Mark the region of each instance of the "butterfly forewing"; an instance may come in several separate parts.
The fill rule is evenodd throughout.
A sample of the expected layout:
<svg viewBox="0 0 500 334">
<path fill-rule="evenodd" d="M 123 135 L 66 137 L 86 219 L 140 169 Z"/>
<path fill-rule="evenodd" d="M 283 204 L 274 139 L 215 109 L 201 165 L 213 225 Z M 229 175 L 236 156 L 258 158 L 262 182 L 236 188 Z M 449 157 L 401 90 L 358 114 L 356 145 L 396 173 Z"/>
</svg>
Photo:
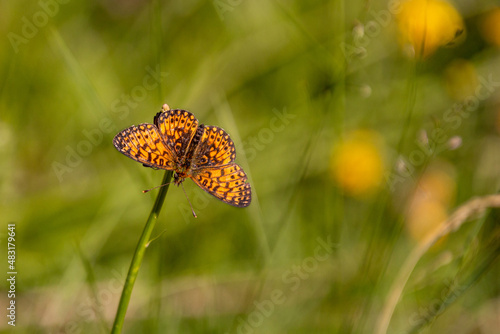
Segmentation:
<svg viewBox="0 0 500 334">
<path fill-rule="evenodd" d="M 180 163 L 187 152 L 191 141 L 198 127 L 198 121 L 193 114 L 187 111 L 175 109 L 176 110 L 166 110 L 157 114 L 154 120 L 155 123 L 158 128 L 163 140 L 167 147 L 171 149 L 173 157 L 176 163 Z"/>
<path fill-rule="evenodd" d="M 199 142 L 194 154 L 192 162 L 193 168 L 197 168 L 221 166 L 234 162 L 236 156 L 234 144 L 227 133 L 221 128 L 214 126 L 205 126 L 205 130 Z"/>
<path fill-rule="evenodd" d="M 173 162 L 171 151 L 165 146 L 156 127 L 151 124 L 139 124 L 141 125 L 131 127 L 122 131 L 115 136 L 113 140 L 114 146 L 122 153 L 134 160 L 149 166 L 157 168 L 173 170 L 175 166 Z"/>
<path fill-rule="evenodd" d="M 193 181 L 200 187 L 212 195 L 228 204 L 239 207 L 247 207 L 251 201 L 251 189 L 250 185 L 247 181 L 247 176 L 239 165 L 232 163 L 221 167 L 209 167 L 201 169 L 195 174 L 192 177 Z"/>
</svg>

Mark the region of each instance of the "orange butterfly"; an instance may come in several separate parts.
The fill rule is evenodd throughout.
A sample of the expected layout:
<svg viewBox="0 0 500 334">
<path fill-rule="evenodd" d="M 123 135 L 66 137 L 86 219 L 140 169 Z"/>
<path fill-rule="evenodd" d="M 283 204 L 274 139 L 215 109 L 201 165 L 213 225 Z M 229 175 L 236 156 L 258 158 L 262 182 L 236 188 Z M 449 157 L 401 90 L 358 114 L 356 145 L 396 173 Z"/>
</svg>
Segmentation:
<svg viewBox="0 0 500 334">
<path fill-rule="evenodd" d="M 132 126 L 120 132 L 114 137 L 113 142 L 118 151 L 147 167 L 174 171 L 174 184 L 179 185 L 187 178 L 191 178 L 202 189 L 224 202 L 237 207 L 247 207 L 251 201 L 251 188 L 246 175 L 242 168 L 234 162 L 236 156 L 234 144 L 227 133 L 219 127 L 200 124 L 193 114 L 188 111 L 177 109 L 171 110 L 168 105 L 164 104 L 161 111 L 154 118 L 154 124 L 143 123 L 137 126 Z"/>
</svg>

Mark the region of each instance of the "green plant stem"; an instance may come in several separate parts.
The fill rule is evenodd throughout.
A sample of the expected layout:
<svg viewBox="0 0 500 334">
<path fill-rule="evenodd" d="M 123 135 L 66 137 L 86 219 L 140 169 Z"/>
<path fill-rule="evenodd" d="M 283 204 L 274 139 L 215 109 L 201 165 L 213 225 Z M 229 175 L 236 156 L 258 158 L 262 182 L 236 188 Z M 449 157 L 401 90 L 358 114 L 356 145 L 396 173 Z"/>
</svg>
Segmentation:
<svg viewBox="0 0 500 334">
<path fill-rule="evenodd" d="M 169 185 L 167 185 L 160 188 L 159 192 L 156 199 L 150 214 L 146 222 L 144 229 L 136 247 L 127 276 L 122 292 L 117 311 L 112 329 L 110 334 L 116 334 L 121 333 L 126 313 L 131 296 L 134 284 L 136 280 L 144 255 L 158 216 L 161 210 L 165 198 L 168 191 Z M 163 179 L 162 184 L 167 184 L 170 180 L 172 176 L 172 171 L 166 171 Z"/>
</svg>

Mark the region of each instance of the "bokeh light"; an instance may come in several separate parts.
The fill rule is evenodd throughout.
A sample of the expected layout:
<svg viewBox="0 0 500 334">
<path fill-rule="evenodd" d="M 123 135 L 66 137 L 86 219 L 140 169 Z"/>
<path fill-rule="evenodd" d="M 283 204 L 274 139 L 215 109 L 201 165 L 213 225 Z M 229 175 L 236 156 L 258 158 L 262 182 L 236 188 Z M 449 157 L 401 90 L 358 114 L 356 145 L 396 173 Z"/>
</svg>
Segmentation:
<svg viewBox="0 0 500 334">
<path fill-rule="evenodd" d="M 348 194 L 354 196 L 361 196 L 373 193 L 382 182 L 384 171 L 384 160 L 381 146 L 382 142 L 380 135 L 372 131 L 366 130 L 357 130 L 348 134 L 345 139 L 336 147 L 332 155 L 330 167 L 332 177 L 339 186 Z"/>
<path fill-rule="evenodd" d="M 486 41 L 497 47 L 500 47 L 500 8 L 495 8 L 484 15 L 484 17 L 480 23 L 480 29 L 482 34 Z"/>
</svg>

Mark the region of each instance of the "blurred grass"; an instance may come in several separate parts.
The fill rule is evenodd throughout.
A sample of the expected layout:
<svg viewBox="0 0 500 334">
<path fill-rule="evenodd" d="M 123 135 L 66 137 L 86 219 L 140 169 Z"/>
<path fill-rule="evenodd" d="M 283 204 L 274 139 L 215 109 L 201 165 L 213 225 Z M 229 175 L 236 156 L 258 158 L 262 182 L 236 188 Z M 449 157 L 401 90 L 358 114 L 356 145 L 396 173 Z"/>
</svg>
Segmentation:
<svg viewBox="0 0 500 334">
<path fill-rule="evenodd" d="M 22 35 L 23 16 L 29 20 L 42 9 L 37 2 L 22 1 L 1 3 L 3 44 L 0 50 L 0 140 L 1 196 L 0 211 L 5 225 L 16 221 L 18 324 L 13 330 L 3 320 L 0 331 L 22 333 L 100 333 L 102 317 L 111 327 L 128 264 L 156 194 L 140 193 L 160 183 L 162 172 L 145 168 L 118 153 L 110 143 L 115 133 L 133 124 L 150 122 L 163 103 L 192 111 L 202 123 L 225 127 L 237 145 L 237 160 L 251 177 L 254 201 L 248 209 L 235 209 L 210 197 L 188 180 L 184 185 L 199 218 L 193 220 L 181 189 L 171 188 L 137 281 L 127 315 L 124 333 L 236 333 L 244 321 L 250 320 L 257 304 L 270 299 L 274 290 L 283 291 L 285 299 L 253 329 L 257 333 L 370 333 L 379 319 L 381 307 L 401 264 L 418 242 L 407 230 L 407 206 L 413 197 L 418 179 L 437 163 L 449 165 L 457 190 L 446 211 L 474 197 L 499 192 L 500 94 L 497 87 L 454 129 L 443 115 L 458 101 L 448 93 L 445 70 L 456 58 L 472 64 L 476 77 L 500 81 L 498 48 L 487 43 L 478 28 L 494 2 L 455 1 L 467 27 L 467 39 L 455 48 L 442 48 L 420 64 L 414 76 L 410 75 L 413 64 L 400 50 L 393 20 L 365 44 L 365 57 L 345 57 L 339 46 L 342 41 L 354 45 L 353 26 L 377 20 L 373 14 L 388 8 L 385 1 L 232 2 L 220 16 L 215 2 L 101 1 L 60 3 L 57 13 L 15 52 L 7 37 L 10 32 Z M 498 210 L 493 210 L 479 221 L 470 223 L 432 248 L 419 262 L 406 287 L 389 326 L 389 332 L 421 332 L 493 333 L 498 324 Z M 397 170 L 399 152 L 412 172 L 391 188 L 390 178 L 370 195 L 353 197 L 332 178 L 331 154 L 351 130 L 370 129 L 383 136 L 386 176 L 403 175 Z M 449 137 L 460 136 L 462 146 L 431 153 L 423 165 L 413 166 L 407 161 L 426 143 L 418 139 L 423 129 L 429 136 L 438 127 Z M 336 244 L 331 254 L 295 286 L 283 277 L 315 256 L 319 236 Z M 129 105 L 120 99 L 144 86 L 144 78 L 157 67 L 166 74 L 160 84 Z M 80 150 L 90 131 L 103 137 L 70 166 L 67 150 Z M 428 310 L 443 302 L 447 307 L 425 327 L 419 320 L 428 318 Z M 457 280 L 460 293 L 453 301 L 445 296 L 450 281 Z M 69 170 L 58 177 L 53 162 L 67 165 Z M 405 124 L 409 104 L 413 110 L 407 130 Z M 5 293 L 0 295 L 0 305 L 9 303 Z M 414 84 L 414 101 L 407 89 Z"/>
</svg>

